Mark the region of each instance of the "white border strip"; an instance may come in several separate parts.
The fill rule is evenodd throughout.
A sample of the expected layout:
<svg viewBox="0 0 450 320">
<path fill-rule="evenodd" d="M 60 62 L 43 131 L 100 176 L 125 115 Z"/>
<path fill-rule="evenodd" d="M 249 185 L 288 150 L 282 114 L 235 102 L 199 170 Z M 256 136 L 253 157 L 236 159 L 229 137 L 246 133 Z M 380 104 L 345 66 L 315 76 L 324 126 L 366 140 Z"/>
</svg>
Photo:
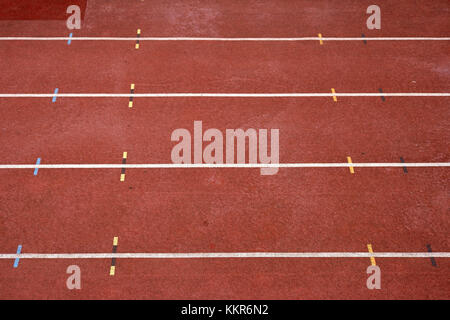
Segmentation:
<svg viewBox="0 0 450 320">
<path fill-rule="evenodd" d="M 0 41 L 67 41 L 70 39 L 73 41 L 151 41 L 321 41 L 384 41 L 449 41 L 450 37 L 258 37 L 242 37 L 238 38 L 222 37 L 138 37 L 140 38 L 134 37 L 0 37 Z"/>
<path fill-rule="evenodd" d="M 99 98 L 103 97 L 112 98 L 124 97 L 145 98 L 150 98 L 167 97 L 171 98 L 180 97 L 239 97 L 262 98 L 285 97 L 378 97 L 382 96 L 387 97 L 441 97 L 450 96 L 450 93 L 388 93 L 382 92 L 384 93 L 132 93 L 59 93 L 55 96 L 59 98 Z M 55 93 L 0 93 L 0 98 L 45 98 L 54 97 Z"/>
<path fill-rule="evenodd" d="M 372 167 L 376 168 L 387 167 L 450 167 L 450 162 L 396 163 L 350 163 L 346 162 L 344 163 L 271 163 L 267 164 L 257 163 L 211 164 L 38 164 L 1 164 L 0 169 L 77 169 L 102 169 L 125 168 L 129 168 L 168 169 L 206 168 L 325 168 L 348 167 Z"/>
<path fill-rule="evenodd" d="M 363 252 L 240 252 L 218 253 L 210 253 L 75 253 L 45 254 L 32 253 L 10 254 L 0 254 L 0 259 L 14 259 L 18 258 L 23 259 L 101 259 L 114 258 L 137 259 L 174 259 L 181 258 L 185 259 L 192 258 L 368 258 L 372 257 L 383 258 L 428 258 L 432 257 L 439 258 L 450 258 L 450 252 L 379 252 L 375 253 Z"/>
</svg>

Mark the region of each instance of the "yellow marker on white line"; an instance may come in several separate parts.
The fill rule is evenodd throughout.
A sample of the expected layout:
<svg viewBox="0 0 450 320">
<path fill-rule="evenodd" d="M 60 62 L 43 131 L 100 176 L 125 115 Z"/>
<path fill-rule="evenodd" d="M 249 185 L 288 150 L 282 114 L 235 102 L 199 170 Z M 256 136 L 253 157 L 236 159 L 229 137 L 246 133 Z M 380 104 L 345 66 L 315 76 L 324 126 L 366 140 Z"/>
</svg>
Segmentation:
<svg viewBox="0 0 450 320">
<path fill-rule="evenodd" d="M 337 102 L 337 97 L 335 95 L 336 93 L 334 88 L 331 88 L 331 91 L 333 95 L 333 101 L 336 102 Z"/>
<path fill-rule="evenodd" d="M 130 96 L 129 105 L 128 104 L 129 108 L 132 108 L 133 104 L 133 98 L 134 97 Z M 131 93 L 134 93 L 135 85 L 136 84 L 131 84 L 131 89 L 130 87 Z"/>
<path fill-rule="evenodd" d="M 320 45 L 323 45 L 322 35 L 320 32 L 318 35 L 320 43 Z"/>
<path fill-rule="evenodd" d="M 351 164 L 352 164 L 352 160 L 351 157 L 348 156 L 347 159 L 348 163 Z M 350 169 L 350 173 L 353 174 L 354 174 L 354 167 L 350 166 L 349 169 Z"/>
<path fill-rule="evenodd" d="M 122 168 L 120 179 L 121 182 L 124 182 L 125 180 L 125 168 Z M 126 164 L 127 154 L 127 152 L 123 152 L 123 155 L 122 164 Z"/>
<path fill-rule="evenodd" d="M 137 31 L 137 35 L 140 35 L 141 33 L 141 29 L 138 29 Z M 136 49 L 139 49 L 139 43 L 137 42 L 135 46 Z"/>
<path fill-rule="evenodd" d="M 376 262 L 374 257 L 370 257 L 371 264 L 372 266 L 376 266 Z M 371 244 L 367 244 L 367 246 L 369 253 L 373 253 L 372 245 Z"/>
<path fill-rule="evenodd" d="M 110 276 L 114 276 L 115 274 L 115 263 L 116 259 L 114 258 L 112 258 L 110 270 Z M 116 253 L 118 242 L 118 237 L 114 237 L 113 240 L 113 253 Z"/>
</svg>

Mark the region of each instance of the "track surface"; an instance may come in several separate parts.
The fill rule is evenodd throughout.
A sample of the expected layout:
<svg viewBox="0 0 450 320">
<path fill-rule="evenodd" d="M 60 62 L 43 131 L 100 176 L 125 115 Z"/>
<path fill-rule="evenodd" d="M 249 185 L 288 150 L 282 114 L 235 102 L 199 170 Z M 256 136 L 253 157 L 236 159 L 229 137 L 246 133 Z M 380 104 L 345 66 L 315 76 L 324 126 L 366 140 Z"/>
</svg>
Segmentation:
<svg viewBox="0 0 450 320">
<path fill-rule="evenodd" d="M 366 252 L 369 242 L 376 252 L 425 252 L 429 243 L 435 252 L 449 252 L 449 168 L 410 168 L 406 175 L 401 168 L 356 168 L 352 175 L 347 168 L 323 169 L 282 169 L 274 176 L 261 176 L 258 169 L 127 169 L 125 182 L 119 182 L 120 170 L 44 170 L 4 170 L 0 171 L 0 253 L 15 253 L 18 243 L 23 245 L 22 253 L 111 253 L 112 238 L 119 236 L 118 252 Z M 179 127 L 193 131 L 193 120 L 203 120 L 203 129 L 280 128 L 280 162 L 345 162 L 348 155 L 356 162 L 398 162 L 401 156 L 408 162 L 450 162 L 449 97 L 365 98 L 303 98 L 241 98 L 137 98 L 130 110 L 127 98 L 60 98 L 0 99 L 0 159 L 2 164 L 33 164 L 39 156 L 43 163 L 121 163 L 123 151 L 128 151 L 128 163 L 171 163 L 171 132 Z M 142 42 L 138 51 L 133 42 L 61 41 L 0 42 L 1 93 L 51 93 L 58 87 L 61 93 L 127 93 L 134 82 L 137 92 L 329 92 L 333 87 L 338 92 L 407 92 L 450 92 L 449 42 L 324 42 L 267 43 L 167 42 Z M 303 259 L 117 260 L 115 276 L 109 276 L 110 260 L 21 260 L 17 269 L 11 260 L 0 260 L 0 298 L 23 298 L 272 299 L 346 299 L 350 298 L 393 299 L 450 299 L 449 259 L 437 259 L 437 268 L 427 259 L 376 258 L 382 272 L 382 290 L 366 289 L 368 258 L 346 259 Z M 269 37 L 322 36 L 449 36 L 449 3 L 440 0 L 411 6 L 407 0 L 382 5 L 382 30 L 369 32 L 365 26 L 367 1 L 294 1 L 253 1 L 238 5 L 219 0 L 207 5 L 192 1 L 129 1 L 125 7 L 122 1 L 88 1 L 82 28 L 73 36 L 135 36 L 139 27 L 143 36 Z M 63 21 L 0 21 L 0 36 L 67 36 L 68 32 Z M 76 264 L 82 269 L 82 290 L 72 292 L 65 287 L 67 265 Z"/>
</svg>

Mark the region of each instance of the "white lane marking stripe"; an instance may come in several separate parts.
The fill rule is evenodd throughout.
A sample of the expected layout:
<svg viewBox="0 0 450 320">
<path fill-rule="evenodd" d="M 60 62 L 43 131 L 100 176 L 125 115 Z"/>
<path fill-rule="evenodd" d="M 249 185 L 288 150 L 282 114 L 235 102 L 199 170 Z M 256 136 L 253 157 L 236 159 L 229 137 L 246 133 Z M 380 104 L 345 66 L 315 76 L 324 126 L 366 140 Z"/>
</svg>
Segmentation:
<svg viewBox="0 0 450 320">
<path fill-rule="evenodd" d="M 376 168 L 387 167 L 450 167 L 450 162 L 433 162 L 429 163 L 423 162 L 425 163 L 271 163 L 267 164 L 257 163 L 220 164 L 42 164 L 38 165 L 34 164 L 4 164 L 0 165 L 0 169 L 33 169 L 37 168 L 42 169 L 97 169 L 120 168 L 160 168 L 164 169 L 177 168 L 325 168 L 348 167 L 372 167 Z"/>
<path fill-rule="evenodd" d="M 222 37 L 138 37 L 71 37 L 0 37 L 0 40 L 7 41 L 54 41 L 66 41 L 70 39 L 73 41 L 135 41 L 144 41 L 320 41 L 318 40 L 327 41 L 364 41 L 362 40 L 371 41 L 371 40 L 378 41 L 449 41 L 450 37 L 320 37 L 259 37 L 242 37 L 238 38 Z"/>
<path fill-rule="evenodd" d="M 254 93 L 132 93 L 64 93 L 58 94 L 58 97 L 128 97 L 202 97 L 265 97 L 334 97 L 378 97 L 382 96 L 387 97 L 434 97 L 450 96 L 450 93 L 439 93 L 436 92 L 432 93 L 333 93 Z M 26 98 L 53 97 L 55 93 L 0 93 L 0 98 Z"/>
<path fill-rule="evenodd" d="M 96 259 L 119 258 L 159 259 L 176 258 L 366 258 L 370 257 L 389 258 L 428 258 L 432 257 L 441 258 L 450 258 L 450 252 L 379 252 L 375 253 L 363 252 L 236 252 L 218 253 L 212 252 L 210 253 L 70 253 L 48 254 L 29 253 L 21 254 L 0 254 L 0 259 L 14 259 L 18 258 L 23 259 Z"/>
</svg>

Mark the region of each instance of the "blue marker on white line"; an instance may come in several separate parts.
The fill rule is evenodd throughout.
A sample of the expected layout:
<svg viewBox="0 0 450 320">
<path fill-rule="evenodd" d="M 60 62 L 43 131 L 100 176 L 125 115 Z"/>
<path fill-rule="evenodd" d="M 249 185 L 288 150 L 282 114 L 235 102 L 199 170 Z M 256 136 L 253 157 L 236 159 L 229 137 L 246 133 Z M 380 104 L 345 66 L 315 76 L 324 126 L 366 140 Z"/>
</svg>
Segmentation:
<svg viewBox="0 0 450 320">
<path fill-rule="evenodd" d="M 68 45 L 72 44 L 71 43 L 71 42 L 72 38 L 71 40 L 73 34 L 71 32 L 69 36 Z"/>
<path fill-rule="evenodd" d="M 14 262 L 14 268 L 17 268 L 19 263 L 19 258 L 16 258 Z M 22 245 L 18 245 L 17 251 L 16 254 L 20 254 L 21 253 Z"/>
<path fill-rule="evenodd" d="M 36 176 L 38 175 L 38 171 L 39 169 L 37 166 L 34 171 L 34 175 Z M 36 165 L 39 165 L 41 161 L 41 158 L 37 158 Z"/>
<path fill-rule="evenodd" d="M 57 96 L 59 90 L 57 87 L 54 92 L 53 100 L 52 101 L 53 103 L 56 102 Z"/>
</svg>

